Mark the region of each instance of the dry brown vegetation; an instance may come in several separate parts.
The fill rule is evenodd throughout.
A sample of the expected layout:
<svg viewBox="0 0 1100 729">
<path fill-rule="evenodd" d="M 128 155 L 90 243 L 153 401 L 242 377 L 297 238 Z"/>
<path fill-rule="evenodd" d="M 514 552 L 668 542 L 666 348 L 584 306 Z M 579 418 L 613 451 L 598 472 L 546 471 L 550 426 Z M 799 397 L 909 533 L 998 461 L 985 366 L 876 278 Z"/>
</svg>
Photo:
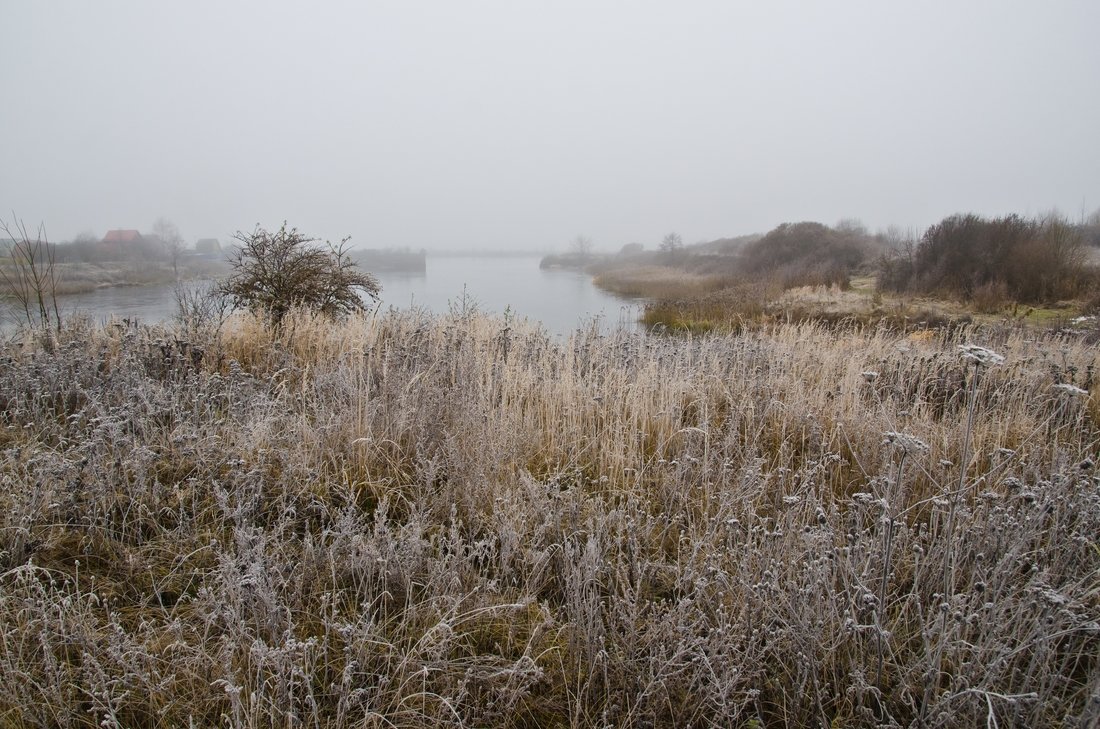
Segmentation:
<svg viewBox="0 0 1100 729">
<path fill-rule="evenodd" d="M 950 217 L 928 229 L 919 241 L 894 230 L 872 235 L 855 221 L 842 221 L 834 228 L 812 222 L 782 224 L 763 236 L 684 247 L 672 254 L 656 253 L 613 256 L 588 267 L 596 285 L 617 294 L 648 299 L 643 320 L 650 327 L 698 332 L 731 331 L 783 321 L 847 322 L 869 325 L 882 322 L 903 329 L 916 325 L 960 325 L 975 320 L 1022 324 L 1065 325 L 1079 314 L 1093 314 L 1100 310 L 1100 272 L 1084 244 L 1093 227 L 1071 224 L 1054 215 L 1033 219 L 1010 216 L 991 220 L 971 215 Z M 860 291 L 848 291 L 861 281 Z"/>
<path fill-rule="evenodd" d="M 728 287 L 732 280 L 727 276 L 689 272 L 679 268 L 665 265 L 650 264 L 627 268 L 611 267 L 604 271 L 597 271 L 593 281 L 599 287 L 620 296 L 629 297 L 647 297 L 661 299 L 673 299 L 698 296 Z"/>
<path fill-rule="evenodd" d="M 0 359 L 0 725 L 23 726 L 1010 726 L 1088 725 L 1100 705 L 1100 487 L 1095 476 L 1100 420 L 1093 348 L 1058 336 L 962 329 L 954 334 L 788 325 L 736 335 L 678 338 L 586 330 L 560 341 L 525 323 L 458 314 L 436 319 L 405 311 L 340 323 L 290 313 L 278 338 L 257 319 L 238 315 L 217 336 L 181 341 L 175 332 L 69 323 L 51 354 L 27 340 L 5 344 Z M 958 348 L 973 341 L 995 349 L 1005 362 L 981 364 L 985 352 Z"/>
<path fill-rule="evenodd" d="M 886 290 L 934 293 L 975 301 L 981 309 L 1006 301 L 1041 303 L 1076 297 L 1089 290 L 1095 290 L 1096 278 L 1086 271 L 1085 229 L 1056 216 L 1029 219 L 1014 215 L 990 219 L 971 214 L 951 216 L 928 228 L 918 243 L 883 261 L 879 285 Z"/>
</svg>

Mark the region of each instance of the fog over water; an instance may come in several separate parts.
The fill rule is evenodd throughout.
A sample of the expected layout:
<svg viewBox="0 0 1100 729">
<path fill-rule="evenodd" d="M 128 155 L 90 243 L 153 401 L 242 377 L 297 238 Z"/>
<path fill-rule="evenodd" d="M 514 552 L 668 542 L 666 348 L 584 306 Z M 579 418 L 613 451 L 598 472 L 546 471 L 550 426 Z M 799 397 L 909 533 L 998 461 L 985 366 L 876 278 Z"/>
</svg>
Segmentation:
<svg viewBox="0 0 1100 729">
<path fill-rule="evenodd" d="M 287 222 L 310 234 L 376 248 L 561 250 L 579 233 L 607 251 L 636 240 L 652 247 L 671 230 L 688 242 L 767 230 L 784 221 L 860 218 L 871 229 L 891 224 L 919 229 L 953 212 L 1037 214 L 1056 207 L 1072 218 L 1100 207 L 1100 42 L 1100 4 L 1094 0 L 1041 2 L 597 2 L 163 3 L 0 0 L 0 81 L 6 110 L 0 117 L 0 217 L 45 223 L 52 241 L 115 228 L 149 229 L 161 215 L 175 222 L 188 241 Z"/>
<path fill-rule="evenodd" d="M 438 256 L 427 257 L 425 272 L 419 273 L 382 272 L 377 275 L 382 287 L 379 299 L 368 306 L 379 314 L 391 309 L 415 309 L 436 314 L 474 312 L 525 319 L 556 335 L 566 336 L 580 327 L 596 325 L 606 332 L 617 327 L 637 328 L 641 302 L 616 297 L 597 288 L 586 273 L 567 270 L 541 270 L 536 256 Z M 175 283 L 148 286 L 127 286 L 100 288 L 90 292 L 60 296 L 58 303 L 64 317 L 82 313 L 97 322 L 128 319 L 148 324 L 171 321 L 177 314 Z M 0 337 L 13 334 L 23 319 L 14 303 L 0 301 Z M 183 286 L 202 291 L 206 282 L 190 282 Z"/>
</svg>

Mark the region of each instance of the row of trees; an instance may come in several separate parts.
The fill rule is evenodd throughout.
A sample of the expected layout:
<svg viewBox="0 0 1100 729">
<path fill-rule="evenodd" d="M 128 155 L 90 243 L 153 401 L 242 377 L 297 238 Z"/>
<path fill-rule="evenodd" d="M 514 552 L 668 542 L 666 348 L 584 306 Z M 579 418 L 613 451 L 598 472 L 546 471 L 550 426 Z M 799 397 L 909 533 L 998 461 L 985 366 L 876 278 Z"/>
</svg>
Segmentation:
<svg viewBox="0 0 1100 729">
<path fill-rule="evenodd" d="M 578 234 L 570 243 L 570 253 L 576 256 L 585 257 L 592 257 L 594 250 L 594 244 L 590 237 Z M 680 251 L 684 246 L 682 238 L 677 232 L 671 232 L 664 236 L 657 249 L 663 253 L 674 253 Z M 635 254 L 644 251 L 644 245 L 640 243 L 631 243 L 623 246 L 621 253 L 628 254 Z"/>
</svg>

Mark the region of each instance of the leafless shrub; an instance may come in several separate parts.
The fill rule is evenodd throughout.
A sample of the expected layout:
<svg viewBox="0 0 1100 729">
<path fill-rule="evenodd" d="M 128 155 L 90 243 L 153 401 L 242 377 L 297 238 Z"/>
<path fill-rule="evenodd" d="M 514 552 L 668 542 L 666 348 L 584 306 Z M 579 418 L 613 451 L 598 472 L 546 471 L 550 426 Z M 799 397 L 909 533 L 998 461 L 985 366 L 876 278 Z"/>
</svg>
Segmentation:
<svg viewBox="0 0 1100 729">
<path fill-rule="evenodd" d="M 887 290 L 904 290 L 954 295 L 989 306 L 992 293 L 1023 302 L 1037 303 L 1072 297 L 1084 290 L 1085 270 L 1084 242 L 1081 230 L 1054 216 L 1028 220 L 1017 215 L 988 219 L 970 214 L 951 216 L 928 228 L 916 247 L 883 262 L 880 285 Z"/>
<path fill-rule="evenodd" d="M 222 283 L 220 291 L 236 306 L 263 313 L 277 328 L 293 307 L 302 307 L 332 317 L 341 317 L 366 309 L 359 290 L 376 299 L 381 286 L 372 275 L 359 271 L 345 249 L 348 238 L 335 246 L 328 244 L 327 250 L 313 245 L 316 241 L 292 229 L 288 230 L 285 223 L 274 234 L 258 226 L 252 233 L 238 232 L 234 237 L 241 245 L 229 254 L 228 261 L 234 272 Z"/>
<path fill-rule="evenodd" d="M 217 333 L 221 328 L 229 312 L 229 303 L 219 286 L 214 283 L 191 283 L 178 281 L 174 290 L 176 305 L 175 322 L 185 333 L 192 337 Z"/>
<path fill-rule="evenodd" d="M 55 260 L 55 247 L 49 243 L 44 228 L 40 226 L 33 240 L 24 222 L 17 219 L 10 225 L 0 220 L 0 229 L 10 241 L 6 254 L 7 261 L 0 261 L 0 295 L 13 298 L 15 306 L 21 314 L 22 323 L 31 328 L 40 330 L 49 337 L 52 330 L 59 333 L 61 326 L 60 311 L 56 299 L 59 281 Z"/>
</svg>

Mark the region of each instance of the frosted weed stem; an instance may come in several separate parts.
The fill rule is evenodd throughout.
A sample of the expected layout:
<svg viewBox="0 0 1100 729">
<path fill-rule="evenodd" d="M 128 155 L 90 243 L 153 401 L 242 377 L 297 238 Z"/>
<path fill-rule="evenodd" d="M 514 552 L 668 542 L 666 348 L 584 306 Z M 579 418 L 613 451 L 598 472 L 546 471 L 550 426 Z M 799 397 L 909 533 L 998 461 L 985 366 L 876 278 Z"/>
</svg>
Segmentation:
<svg viewBox="0 0 1100 729">
<path fill-rule="evenodd" d="M 954 540 L 955 519 L 959 499 L 966 485 L 966 475 L 969 457 L 970 443 L 974 422 L 977 388 L 980 369 L 985 360 L 979 357 L 972 357 L 965 347 L 960 347 L 963 351 L 965 360 L 974 365 L 969 396 L 967 422 L 959 467 L 959 483 L 951 497 L 945 536 L 945 554 L 944 587 L 939 606 L 940 618 L 940 631 L 937 642 L 934 658 L 930 667 L 918 720 L 918 726 L 923 726 L 925 716 L 934 688 L 938 685 L 941 663 L 946 641 L 947 623 L 951 596 L 953 596 L 956 571 Z M 1004 359 L 982 348 L 973 348 L 992 355 L 989 363 L 998 363 Z"/>
</svg>

